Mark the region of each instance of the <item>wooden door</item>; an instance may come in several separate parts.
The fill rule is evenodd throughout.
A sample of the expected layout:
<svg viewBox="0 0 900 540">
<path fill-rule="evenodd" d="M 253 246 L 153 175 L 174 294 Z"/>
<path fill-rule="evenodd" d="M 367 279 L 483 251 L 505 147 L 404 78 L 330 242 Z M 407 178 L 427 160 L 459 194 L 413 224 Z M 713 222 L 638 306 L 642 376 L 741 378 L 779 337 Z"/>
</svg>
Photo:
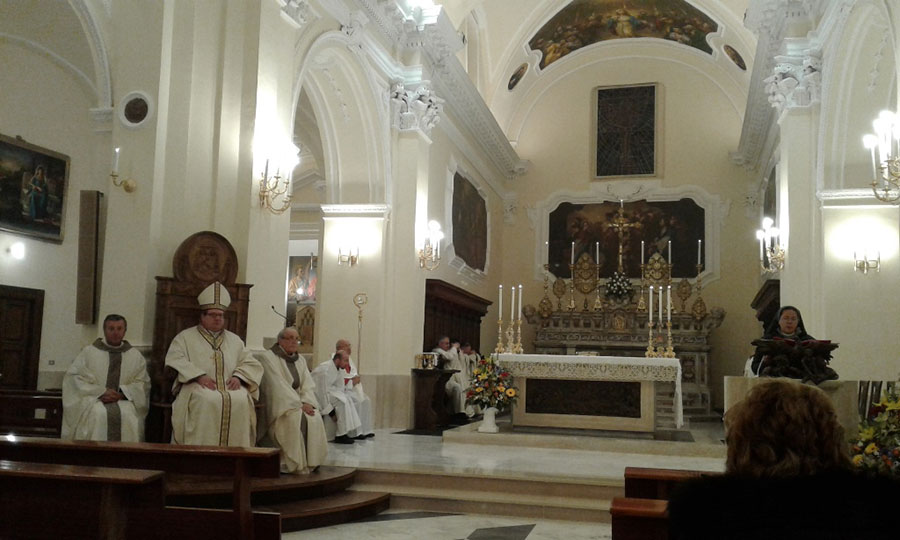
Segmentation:
<svg viewBox="0 0 900 540">
<path fill-rule="evenodd" d="M 0 285 L 0 389 L 13 389 L 36 390 L 39 364 L 44 291 Z"/>
</svg>

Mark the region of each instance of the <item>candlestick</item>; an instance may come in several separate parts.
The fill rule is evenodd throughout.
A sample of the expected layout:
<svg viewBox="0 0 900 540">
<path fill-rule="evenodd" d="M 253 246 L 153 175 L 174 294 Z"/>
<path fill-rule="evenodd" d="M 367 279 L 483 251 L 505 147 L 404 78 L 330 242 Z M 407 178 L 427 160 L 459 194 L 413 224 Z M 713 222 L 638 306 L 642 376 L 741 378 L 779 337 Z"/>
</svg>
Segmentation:
<svg viewBox="0 0 900 540">
<path fill-rule="evenodd" d="M 653 325 L 652 324 L 653 320 L 653 292 L 654 286 L 650 284 L 649 291 L 649 304 L 648 308 L 649 318 L 649 324 Z"/>
<path fill-rule="evenodd" d="M 516 297 L 516 290 L 515 286 L 511 286 L 511 291 L 512 299 L 510 309 L 510 320 L 512 321 L 514 318 L 515 313 Z"/>
<path fill-rule="evenodd" d="M 658 310 L 660 325 L 663 318 L 663 308 L 662 310 L 663 293 L 662 286 L 660 286 L 658 293 Z"/>
<path fill-rule="evenodd" d="M 120 148 L 116 147 L 114 150 L 113 158 L 112 171 L 113 175 L 118 173 L 119 159 Z"/>
<path fill-rule="evenodd" d="M 600 265 L 599 254 L 599 242 L 597 242 L 595 243 L 596 251 L 596 264 Z"/>
<path fill-rule="evenodd" d="M 574 266 L 575 258 L 575 243 L 574 240 L 571 244 L 571 257 L 570 264 Z"/>
<path fill-rule="evenodd" d="M 503 289 L 502 285 L 503 284 L 499 285 L 499 291 L 498 312 L 498 320 L 502 320 L 502 309 Z"/>
<path fill-rule="evenodd" d="M 698 239 L 697 261 L 697 265 L 701 264 L 701 253 L 702 239 Z"/>
<path fill-rule="evenodd" d="M 672 250 L 671 241 L 668 241 L 668 263 L 671 267 L 672 263 Z"/>
<path fill-rule="evenodd" d="M 264 173 L 263 178 L 264 176 L 264 180 L 268 180 L 268 172 L 269 160 L 267 159 L 265 164 Z"/>
<path fill-rule="evenodd" d="M 522 286 L 520 283 L 518 287 L 519 291 L 518 313 L 518 319 L 521 320 L 522 308 Z"/>
<path fill-rule="evenodd" d="M 671 285 L 668 285 L 666 289 L 666 307 L 667 321 L 671 322 L 671 313 L 672 309 L 671 304 Z"/>
<path fill-rule="evenodd" d="M 645 259 L 644 261 L 645 255 L 644 256 L 645 251 L 645 243 L 642 239 L 641 244 L 641 265 L 645 265 Z"/>
<path fill-rule="evenodd" d="M 620 208 L 624 209 L 624 200 L 622 199 L 620 199 Z"/>
</svg>

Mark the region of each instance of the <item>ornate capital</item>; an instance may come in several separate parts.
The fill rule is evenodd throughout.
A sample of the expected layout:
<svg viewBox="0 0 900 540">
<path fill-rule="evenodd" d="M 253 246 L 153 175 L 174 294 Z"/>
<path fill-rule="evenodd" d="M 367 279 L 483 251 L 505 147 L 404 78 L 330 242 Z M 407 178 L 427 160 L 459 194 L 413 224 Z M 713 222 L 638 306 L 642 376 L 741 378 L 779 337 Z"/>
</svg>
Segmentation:
<svg viewBox="0 0 900 540">
<path fill-rule="evenodd" d="M 822 61 L 819 51 L 808 50 L 801 56 L 777 56 L 772 75 L 763 80 L 770 105 L 780 111 L 797 107 L 805 107 L 820 101 L 821 95 L 821 77 Z"/>
<path fill-rule="evenodd" d="M 312 9 L 308 0 L 279 0 L 282 4 L 281 13 L 284 18 L 297 28 L 300 29 L 313 20 L 316 16 Z"/>
<path fill-rule="evenodd" d="M 427 81 L 423 81 L 415 90 L 409 90 L 400 82 L 396 82 L 391 86 L 390 97 L 392 108 L 392 125 L 401 131 L 419 130 L 427 135 L 440 120 L 443 109 L 444 100 L 436 95 Z"/>
</svg>

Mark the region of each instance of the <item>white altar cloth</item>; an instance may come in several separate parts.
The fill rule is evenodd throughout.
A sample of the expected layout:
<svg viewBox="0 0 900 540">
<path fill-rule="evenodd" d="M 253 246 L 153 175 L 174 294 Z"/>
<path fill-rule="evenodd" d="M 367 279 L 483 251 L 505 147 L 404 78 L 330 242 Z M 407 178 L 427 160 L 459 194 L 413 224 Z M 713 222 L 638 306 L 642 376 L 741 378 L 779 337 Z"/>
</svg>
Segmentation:
<svg viewBox="0 0 900 540">
<path fill-rule="evenodd" d="M 683 427 L 683 414 L 681 381 L 682 377 L 680 360 L 676 358 L 612 357 L 604 356 L 553 355 L 499 354 L 499 364 L 514 377 L 597 380 L 606 381 L 636 381 L 675 382 L 674 403 L 675 423 L 678 428 Z"/>
</svg>

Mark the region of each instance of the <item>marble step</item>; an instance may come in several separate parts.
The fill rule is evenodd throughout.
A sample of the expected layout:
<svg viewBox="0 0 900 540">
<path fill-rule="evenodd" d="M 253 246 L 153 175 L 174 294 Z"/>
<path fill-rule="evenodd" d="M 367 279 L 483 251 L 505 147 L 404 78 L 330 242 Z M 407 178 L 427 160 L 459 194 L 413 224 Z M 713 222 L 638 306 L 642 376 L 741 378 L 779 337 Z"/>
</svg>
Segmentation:
<svg viewBox="0 0 900 540">
<path fill-rule="evenodd" d="M 468 475 L 436 474 L 418 472 L 359 469 L 352 489 L 356 491 L 391 492 L 391 508 L 514 516 L 541 519 L 571 520 L 595 522 L 609 522 L 609 508 L 613 497 L 621 496 L 624 492 L 623 481 L 576 481 L 569 479 L 531 479 L 495 477 L 476 477 Z"/>
<path fill-rule="evenodd" d="M 316 528 L 331 525 L 345 523 L 367 517 L 374 516 L 390 507 L 391 494 L 385 492 L 363 491 L 356 491 L 348 490 L 313 499 L 280 502 L 271 504 L 253 506 L 254 511 L 267 511 L 281 514 L 282 531 L 286 532 Z"/>
</svg>

